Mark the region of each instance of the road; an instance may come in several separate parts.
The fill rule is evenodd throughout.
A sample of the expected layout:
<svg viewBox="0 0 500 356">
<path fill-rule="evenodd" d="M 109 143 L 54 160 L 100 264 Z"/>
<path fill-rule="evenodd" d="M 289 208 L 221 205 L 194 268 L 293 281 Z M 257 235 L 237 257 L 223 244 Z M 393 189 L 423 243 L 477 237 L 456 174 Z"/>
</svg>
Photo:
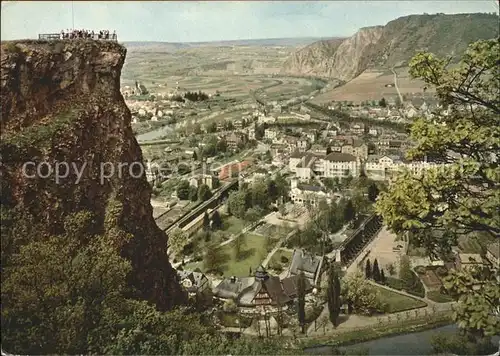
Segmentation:
<svg viewBox="0 0 500 356">
<path fill-rule="evenodd" d="M 398 79 L 397 74 L 392 67 L 391 70 L 394 75 L 394 82 L 396 90 L 398 94 L 399 98 L 401 102 L 402 104 L 403 102 L 403 98 L 400 92 L 398 84 Z"/>
</svg>

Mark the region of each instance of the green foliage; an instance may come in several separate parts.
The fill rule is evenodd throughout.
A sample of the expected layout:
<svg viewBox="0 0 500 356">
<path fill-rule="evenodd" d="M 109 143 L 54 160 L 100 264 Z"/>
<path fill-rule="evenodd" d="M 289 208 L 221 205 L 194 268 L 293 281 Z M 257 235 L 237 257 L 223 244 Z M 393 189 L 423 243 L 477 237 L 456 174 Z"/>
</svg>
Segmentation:
<svg viewBox="0 0 500 356">
<path fill-rule="evenodd" d="M 220 214 L 218 210 L 217 210 L 213 213 L 212 218 L 212 229 L 214 230 L 218 230 L 222 228 L 222 220 Z"/>
<path fill-rule="evenodd" d="M 206 272 L 222 272 L 221 269 L 226 260 L 225 256 L 222 253 L 221 249 L 213 243 L 210 243 L 205 246 L 205 253 L 203 257 L 203 267 Z"/>
<path fill-rule="evenodd" d="M 381 275 L 377 259 L 375 259 L 373 264 L 372 275 L 373 280 L 377 282 L 381 282 Z"/>
<path fill-rule="evenodd" d="M 453 335 L 441 334 L 438 333 L 432 337 L 431 342 L 433 350 L 436 354 L 472 355 L 490 355 L 498 351 L 498 346 L 493 344 L 490 337 L 478 338 L 473 337 L 470 335 L 457 334 Z"/>
<path fill-rule="evenodd" d="M 74 107 L 70 109 L 60 112 L 54 117 L 49 119 L 46 123 L 30 126 L 13 135 L 5 135 L 7 136 L 1 139 L 6 143 L 14 145 L 21 148 L 36 147 L 40 147 L 53 140 L 57 134 L 64 134 L 68 128 L 76 119 L 81 111 L 78 107 Z"/>
<path fill-rule="evenodd" d="M 370 285 L 364 277 L 360 274 L 355 274 L 357 275 L 348 276 L 343 279 L 344 284 L 341 289 L 342 296 L 342 300 L 349 305 L 352 310 L 356 313 L 367 315 L 370 315 L 377 312 L 384 312 L 388 306 L 382 302 L 380 294 L 375 288 L 374 286 Z"/>
<path fill-rule="evenodd" d="M 336 327 L 338 326 L 338 319 L 340 314 L 341 300 L 341 288 L 340 281 L 338 273 L 333 266 L 330 266 L 328 273 L 327 299 L 329 314 L 329 319 L 332 324 Z"/>
<path fill-rule="evenodd" d="M 484 232 L 498 239 L 500 232 L 500 169 L 497 161 L 500 150 L 500 103 L 498 98 L 500 69 L 498 65 L 499 40 L 477 41 L 470 45 L 460 62 L 452 68 L 448 67 L 449 60 L 439 58 L 429 53 L 419 53 L 410 62 L 410 76 L 423 80 L 429 86 L 435 87 L 440 103 L 449 110 L 448 116 L 439 111 L 433 120 L 416 120 L 411 131 L 412 141 L 418 143 L 409 153 L 409 158 L 419 158 L 427 155 L 447 165 L 429 169 L 417 177 L 408 172 L 401 173 L 396 179 L 391 190 L 381 194 L 377 202 L 377 209 L 389 227 L 396 232 L 412 231 L 412 242 L 418 247 L 424 247 L 431 258 L 448 257 L 459 236 L 474 232 Z M 490 307 L 487 299 L 475 293 L 469 294 L 471 286 L 465 289 L 464 281 L 477 280 L 490 295 L 499 295 L 500 287 L 497 282 L 485 277 L 489 274 L 475 276 L 466 270 L 459 279 L 452 276 L 447 285 L 449 289 L 458 291 L 457 298 L 464 298 L 455 317 L 458 325 L 467 330 L 484 330 L 489 333 L 499 327 L 487 311 Z"/>
<path fill-rule="evenodd" d="M 367 279 L 371 279 L 373 275 L 370 259 L 367 259 L 365 267 L 365 278 Z"/>
<path fill-rule="evenodd" d="M 190 186 L 188 181 L 186 180 L 182 180 L 178 185 L 176 190 L 177 196 L 178 198 L 182 200 L 186 200 L 189 198 L 190 192 Z"/>
<path fill-rule="evenodd" d="M 210 188 L 205 184 L 203 184 L 199 186 L 198 191 L 198 200 L 201 201 L 205 201 L 211 198 L 212 196 L 212 194 Z"/>
<path fill-rule="evenodd" d="M 306 295 L 305 286 L 305 276 L 303 272 L 301 272 L 298 277 L 297 284 L 297 290 L 298 306 L 297 310 L 298 314 L 298 320 L 299 324 L 301 327 L 302 333 L 305 333 L 305 323 L 306 319 L 305 308 L 305 293 Z"/>
<path fill-rule="evenodd" d="M 177 254 L 181 252 L 187 243 L 188 239 L 185 233 L 180 228 L 176 228 L 169 234 L 168 238 L 168 242 L 169 250 L 170 250 L 175 254 Z"/>
</svg>

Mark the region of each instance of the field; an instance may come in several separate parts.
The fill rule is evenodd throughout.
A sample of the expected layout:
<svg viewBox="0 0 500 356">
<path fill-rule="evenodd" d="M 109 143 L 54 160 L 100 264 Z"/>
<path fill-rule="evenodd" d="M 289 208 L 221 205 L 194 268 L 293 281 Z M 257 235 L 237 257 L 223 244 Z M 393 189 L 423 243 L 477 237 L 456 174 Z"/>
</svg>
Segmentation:
<svg viewBox="0 0 500 356">
<path fill-rule="evenodd" d="M 407 310 L 419 308 L 427 306 L 428 305 L 424 302 L 392 291 L 379 287 L 375 287 L 381 294 L 381 298 L 384 302 L 388 303 L 388 313 L 394 313 Z"/>
<path fill-rule="evenodd" d="M 334 101 L 353 101 L 355 102 L 367 100 L 379 100 L 383 97 L 388 98 L 394 98 L 398 95 L 395 87 L 386 87 L 385 84 L 394 84 L 394 76 L 391 72 L 371 71 L 365 71 L 361 75 L 342 86 L 318 95 L 311 101 L 316 104 Z M 423 82 L 416 80 L 412 80 L 409 76 L 407 69 L 396 69 L 398 76 L 398 85 L 399 89 L 402 94 L 422 94 Z M 432 92 L 429 88 L 428 93 Z"/>
<path fill-rule="evenodd" d="M 296 49 L 292 46 L 227 46 L 221 47 L 207 46 L 201 47 L 162 51 L 147 51 L 140 47 L 131 47 L 128 52 L 122 72 L 121 85 L 133 86 L 136 81 L 141 82 L 152 92 L 162 93 L 167 92 L 177 87 L 182 90 L 196 91 L 200 90 L 213 95 L 217 90 L 225 97 L 232 97 L 244 102 L 251 100 L 250 91 L 263 89 L 263 99 L 268 100 L 287 99 L 302 95 L 306 95 L 316 89 L 317 82 L 311 79 L 282 77 L 278 75 L 285 59 Z"/>
<path fill-rule="evenodd" d="M 224 258 L 226 262 L 221 268 L 225 277 L 235 276 L 238 277 L 245 277 L 249 275 L 250 267 L 254 272 L 267 255 L 267 252 L 263 236 L 255 235 L 250 233 L 246 233 L 244 238 L 245 242 L 241 250 L 240 259 L 235 260 L 233 251 L 234 241 L 221 247 L 221 254 Z M 203 270 L 203 262 L 187 263 L 184 269 L 189 270 L 193 270 L 197 268 Z"/>
</svg>

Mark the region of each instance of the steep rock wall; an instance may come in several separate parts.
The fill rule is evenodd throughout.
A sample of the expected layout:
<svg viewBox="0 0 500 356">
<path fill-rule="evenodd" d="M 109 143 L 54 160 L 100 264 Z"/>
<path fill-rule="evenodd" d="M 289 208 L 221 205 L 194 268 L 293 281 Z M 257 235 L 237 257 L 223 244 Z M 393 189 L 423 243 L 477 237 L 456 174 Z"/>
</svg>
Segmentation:
<svg viewBox="0 0 500 356">
<path fill-rule="evenodd" d="M 138 292 L 138 297 L 152 301 L 163 310 L 183 302 L 185 297 L 176 281 L 175 274 L 166 254 L 167 238 L 154 222 L 150 200 L 151 188 L 141 173 L 142 154 L 130 126 L 130 113 L 119 91 L 121 70 L 127 50 L 117 43 L 80 40 L 76 41 L 27 41 L 2 43 L 1 64 L 2 144 L 1 148 L 2 168 L 1 205 L 28 214 L 45 228 L 33 239 L 40 239 L 48 235 L 62 233 L 64 216 L 82 210 L 89 210 L 95 214 L 97 231 L 105 231 L 111 224 L 134 237 L 120 247 L 122 255 L 131 261 L 133 269 L 129 280 Z M 69 166 L 68 176 L 57 181 L 48 169 L 55 169 L 57 162 L 66 162 Z M 29 177 L 23 172 L 23 165 L 27 161 L 35 164 L 27 170 Z M 45 169 L 40 169 L 44 179 L 34 170 L 42 162 L 46 162 Z M 61 166 L 61 175 L 65 174 L 65 167 Z M 113 218 L 109 218 L 111 210 Z"/>
</svg>

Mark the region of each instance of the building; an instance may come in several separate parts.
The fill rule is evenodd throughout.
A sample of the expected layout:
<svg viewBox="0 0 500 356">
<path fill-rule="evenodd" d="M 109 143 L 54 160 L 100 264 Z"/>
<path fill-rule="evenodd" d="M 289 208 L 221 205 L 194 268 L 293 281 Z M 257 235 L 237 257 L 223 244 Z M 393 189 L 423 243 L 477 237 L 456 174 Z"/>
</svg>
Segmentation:
<svg viewBox="0 0 500 356">
<path fill-rule="evenodd" d="M 265 129 L 264 134 L 264 138 L 269 140 L 273 140 L 278 136 L 279 132 L 278 130 L 274 129 Z"/>
<path fill-rule="evenodd" d="M 306 205 L 317 206 L 320 201 L 324 200 L 329 203 L 332 201 L 333 195 L 327 192 L 325 188 L 320 186 L 316 186 L 303 184 L 298 184 L 298 181 L 296 179 L 292 179 L 291 183 L 291 187 L 289 195 L 293 203 L 299 205 Z"/>
<path fill-rule="evenodd" d="M 326 155 L 327 153 L 327 148 L 323 146 L 318 144 L 313 144 L 309 150 L 309 152 L 310 152 L 314 154 L 322 155 Z"/>
<path fill-rule="evenodd" d="M 228 148 L 232 149 L 236 149 L 241 145 L 243 145 L 247 143 L 247 137 L 244 133 L 240 132 L 233 132 L 227 136 L 226 139 L 227 144 Z"/>
<path fill-rule="evenodd" d="M 213 289 L 214 296 L 221 299 L 233 299 L 239 307 L 255 307 L 284 305 L 291 301 L 291 298 L 286 294 L 281 281 L 278 276 L 271 275 L 260 265 L 256 270 L 254 276 L 238 278 L 236 277 L 225 278 L 218 286 Z M 291 293 L 297 292 L 292 290 Z M 287 286 L 291 283 L 287 282 Z"/>
<path fill-rule="evenodd" d="M 306 155 L 306 153 L 305 152 L 301 152 L 297 150 L 293 152 L 292 152 L 289 159 L 289 170 L 294 173 L 296 173 L 296 170 L 297 166 Z"/>
<path fill-rule="evenodd" d="M 358 158 L 350 154 L 342 153 L 332 152 L 323 159 L 324 163 L 324 171 L 323 176 L 327 178 L 341 177 L 345 177 L 350 176 L 355 177 L 359 176 L 361 166 Z"/>
<path fill-rule="evenodd" d="M 211 294 L 211 284 L 209 280 L 203 273 L 191 271 L 177 270 L 177 275 L 179 283 L 186 292 L 191 296 L 202 294 Z"/>
<path fill-rule="evenodd" d="M 360 159 L 361 160 L 366 160 L 368 157 L 368 147 L 363 141 L 359 140 L 353 140 L 353 143 L 350 145 L 346 145 L 342 146 L 341 152 L 344 153 L 352 155 Z"/>
<path fill-rule="evenodd" d="M 244 123 L 245 125 L 245 120 L 241 119 L 236 119 L 238 120 L 234 120 L 233 123 L 234 128 L 240 130 L 245 126 Z"/>
<path fill-rule="evenodd" d="M 206 174 L 200 174 L 190 178 L 189 183 L 190 185 L 195 187 L 198 188 L 199 186 L 204 184 L 208 186 L 211 190 L 217 188 L 219 184 L 219 181 L 217 177 L 212 175 Z"/>
<path fill-rule="evenodd" d="M 286 277 L 292 277 L 297 276 L 303 272 L 307 280 L 313 285 L 318 285 L 319 279 L 322 272 L 324 257 L 312 254 L 300 249 L 295 249 L 292 256 L 290 266 Z"/>
<path fill-rule="evenodd" d="M 306 139 L 299 139 L 297 142 L 297 146 L 298 150 L 304 152 L 308 150 L 309 146 L 309 141 Z"/>
<path fill-rule="evenodd" d="M 255 128 L 256 127 L 253 126 L 249 127 L 247 131 L 249 140 L 256 140 L 256 133 Z"/>
<path fill-rule="evenodd" d="M 351 132 L 356 135 L 363 135 L 365 132 L 365 124 L 361 122 L 357 122 L 359 123 L 355 123 L 351 124 L 350 128 L 350 132 Z"/>
</svg>

